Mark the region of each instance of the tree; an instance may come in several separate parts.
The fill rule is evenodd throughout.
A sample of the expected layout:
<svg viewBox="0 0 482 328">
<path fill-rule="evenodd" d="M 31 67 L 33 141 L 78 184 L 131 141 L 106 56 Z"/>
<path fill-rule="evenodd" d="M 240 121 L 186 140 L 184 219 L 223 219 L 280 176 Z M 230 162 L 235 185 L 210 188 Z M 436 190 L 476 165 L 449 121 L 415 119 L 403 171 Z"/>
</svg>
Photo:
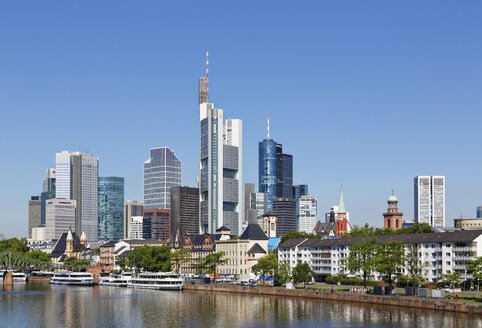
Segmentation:
<svg viewBox="0 0 482 328">
<path fill-rule="evenodd" d="M 100 247 L 96 247 L 98 248 L 94 248 L 92 251 L 95 253 L 100 254 Z"/>
<path fill-rule="evenodd" d="M 472 275 L 475 284 L 476 282 L 479 290 L 479 285 L 482 280 L 482 257 L 478 257 L 474 260 L 469 262 L 466 266 L 468 272 Z"/>
<path fill-rule="evenodd" d="M 443 283 L 448 285 L 451 288 L 458 287 L 459 284 L 462 283 L 463 280 L 461 272 L 460 272 L 457 271 L 450 274 L 446 274 L 442 276 L 442 281 Z"/>
<path fill-rule="evenodd" d="M 0 241 L 0 253 L 6 252 L 8 251 L 16 253 L 21 254 L 28 252 L 28 246 L 26 238 L 12 238 Z"/>
<path fill-rule="evenodd" d="M 367 276 L 375 270 L 376 260 L 375 254 L 377 247 L 378 238 L 366 238 L 350 247 L 350 252 L 348 258 L 346 259 L 347 269 L 352 273 L 361 272 L 363 277 L 363 285 L 366 289 Z"/>
<path fill-rule="evenodd" d="M 264 280 L 265 280 L 266 275 L 275 275 L 278 269 L 278 261 L 277 256 L 273 253 L 271 253 L 267 255 L 260 258 L 257 263 L 252 268 L 253 273 L 255 273 L 255 275 L 259 275 L 263 276 Z"/>
<path fill-rule="evenodd" d="M 311 281 L 314 274 L 314 273 L 311 269 L 308 263 L 304 262 L 306 263 L 301 263 L 296 266 L 293 270 L 293 277 L 296 282 L 299 282 L 303 281 L 304 286 L 306 287 L 306 283 L 307 281 Z"/>
<path fill-rule="evenodd" d="M 86 259 L 78 259 L 74 256 L 70 256 L 69 258 L 68 256 L 64 262 L 64 264 L 69 266 L 76 267 L 80 270 L 80 269 L 84 269 L 90 265 L 90 260 Z"/>
<path fill-rule="evenodd" d="M 188 249 L 181 249 L 173 253 L 171 253 L 171 263 L 174 265 L 176 273 L 179 274 L 180 268 L 182 264 L 190 261 L 192 256 L 191 255 L 191 251 Z"/>
<path fill-rule="evenodd" d="M 115 265 L 119 266 L 121 270 L 122 271 L 124 271 L 128 266 L 129 268 L 129 262 L 128 258 L 127 258 L 123 256 L 117 256 L 115 259 Z"/>
<path fill-rule="evenodd" d="M 291 269 L 290 265 L 288 261 L 281 261 L 280 263 L 279 261 L 277 273 L 275 273 L 275 279 L 279 281 L 286 281 L 290 279 L 291 277 Z"/>
<path fill-rule="evenodd" d="M 382 245 L 377 248 L 376 257 L 376 261 L 375 270 L 384 275 L 384 279 L 389 283 L 390 287 L 392 287 L 393 279 L 395 274 L 399 272 L 401 267 L 405 264 L 405 247 L 403 243 L 399 241 L 390 241 Z"/>
<path fill-rule="evenodd" d="M 280 242 L 280 244 L 284 243 L 286 240 L 293 239 L 309 238 L 310 239 L 318 239 L 322 238 L 318 235 L 316 234 L 305 233 L 307 232 L 290 231 L 281 237 Z"/>
<path fill-rule="evenodd" d="M 417 244 L 412 245 L 408 246 L 408 251 L 406 257 L 406 267 L 408 272 L 408 276 L 412 282 L 414 287 L 418 286 L 419 282 L 423 279 L 423 271 L 427 265 L 427 263 L 421 261 L 421 254 L 419 254 L 419 250 Z M 418 290 L 415 288 L 415 296 Z"/>
<path fill-rule="evenodd" d="M 149 246 L 145 245 L 135 249 L 129 252 L 129 266 L 134 267 L 137 272 L 141 270 L 155 272 L 163 271 L 164 272 L 170 271 L 171 267 L 170 256 L 170 251 L 169 246 L 165 245 L 161 246 Z"/>
<path fill-rule="evenodd" d="M 37 260 L 45 262 L 51 262 L 51 257 L 49 253 L 43 252 L 39 250 L 33 250 L 24 254 L 24 256 Z"/>
<path fill-rule="evenodd" d="M 397 230 L 393 230 L 388 228 L 384 229 L 380 229 L 372 230 L 367 227 L 361 227 L 354 225 L 350 233 L 346 233 L 342 236 L 350 237 L 357 236 L 364 236 L 383 235 L 404 234 L 427 233 L 432 233 L 432 228 L 429 224 L 425 223 L 415 223 L 414 225 L 404 228 Z"/>
<path fill-rule="evenodd" d="M 227 263 L 228 259 L 223 258 L 225 254 L 224 252 L 218 252 L 214 253 L 208 254 L 202 262 L 201 267 L 204 268 L 205 272 L 209 274 L 216 274 L 217 268 L 217 266 L 222 265 Z"/>
</svg>

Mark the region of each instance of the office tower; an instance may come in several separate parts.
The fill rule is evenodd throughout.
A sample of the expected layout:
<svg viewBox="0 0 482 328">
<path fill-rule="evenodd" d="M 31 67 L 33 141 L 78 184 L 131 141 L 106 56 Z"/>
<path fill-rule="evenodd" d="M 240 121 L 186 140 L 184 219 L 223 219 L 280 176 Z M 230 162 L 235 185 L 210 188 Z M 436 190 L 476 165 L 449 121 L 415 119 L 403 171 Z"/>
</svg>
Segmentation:
<svg viewBox="0 0 482 328">
<path fill-rule="evenodd" d="M 71 199 L 76 201 L 76 206 L 75 225 L 72 226 L 73 231 L 78 234 L 85 232 L 88 240 L 91 242 L 97 241 L 98 229 L 98 158 L 87 152 L 77 152 L 63 151 L 60 153 L 56 153 L 56 198 L 61 199 Z"/>
<path fill-rule="evenodd" d="M 197 188 L 183 186 L 171 187 L 171 220 L 170 229 L 171 227 L 170 238 L 171 244 L 178 248 L 182 243 L 184 235 L 187 233 L 194 235 L 199 234 L 199 189 Z"/>
<path fill-rule="evenodd" d="M 224 126 L 223 115 L 223 110 L 215 108 L 213 103 L 209 103 L 208 90 L 208 75 L 199 80 L 200 154 L 200 169 L 198 178 L 200 197 L 200 230 L 214 234 L 216 229 L 224 225 L 236 234 L 240 234 L 242 229 L 242 120 L 228 119 Z"/>
<path fill-rule="evenodd" d="M 161 209 L 170 209 L 170 187 L 181 186 L 181 162 L 170 148 L 166 147 L 156 148 L 150 149 L 150 157 L 144 164 L 144 209 L 152 209 L 156 208 Z"/>
<path fill-rule="evenodd" d="M 124 234 L 124 177 L 99 177 L 99 193 L 98 191 L 99 199 L 99 207 L 98 214 L 99 212 L 98 225 L 98 240 L 111 241 L 117 241 L 123 238 Z"/>
<path fill-rule="evenodd" d="M 44 192 L 48 192 L 53 193 L 53 194 L 55 198 L 56 186 L 56 172 L 55 168 L 49 168 L 46 170 L 46 174 L 43 178 L 43 187 L 42 191 Z"/>
<path fill-rule="evenodd" d="M 308 233 L 312 233 L 315 227 L 317 220 L 317 201 L 315 197 L 311 196 L 301 196 L 297 201 L 297 215 L 298 231 Z"/>
<path fill-rule="evenodd" d="M 476 217 L 478 218 L 482 218 L 482 206 L 478 206 L 476 212 Z"/>
<path fill-rule="evenodd" d="M 41 201 L 39 196 L 32 196 L 30 200 L 28 202 L 28 239 L 32 238 L 32 229 L 41 225 Z"/>
<path fill-rule="evenodd" d="M 293 198 L 293 156 L 282 152 L 282 145 L 278 143 L 277 148 L 277 153 L 276 157 L 277 167 L 276 171 L 277 173 L 277 198 Z"/>
<path fill-rule="evenodd" d="M 427 223 L 434 227 L 445 227 L 445 176 L 418 176 L 414 178 L 414 218 L 417 223 Z"/>
<path fill-rule="evenodd" d="M 130 219 L 128 236 L 125 238 L 134 239 L 143 239 L 143 216 L 132 216 Z"/>
<path fill-rule="evenodd" d="M 384 229 L 398 230 L 402 228 L 402 221 L 403 213 L 399 212 L 398 211 L 398 200 L 396 196 L 395 197 L 392 190 L 392 195 L 389 197 L 387 202 L 388 204 L 388 208 L 387 212 L 383 214 L 384 218 Z"/>
<path fill-rule="evenodd" d="M 252 209 L 251 208 L 250 200 L 251 194 L 255 192 L 255 184 L 253 183 L 245 183 L 244 186 L 244 221 L 247 222 L 248 220 L 248 210 Z"/>
<path fill-rule="evenodd" d="M 263 227 L 263 222 L 262 215 L 269 211 L 268 204 L 268 198 L 266 193 L 259 192 L 257 193 L 251 193 L 250 198 L 250 207 L 252 210 L 256 210 L 257 223 L 259 224 L 262 229 Z"/>
<path fill-rule="evenodd" d="M 45 236 L 47 240 L 56 239 L 60 238 L 61 235 L 66 232 L 70 229 L 75 226 L 76 220 L 76 201 L 67 199 L 51 199 L 47 200 L 46 209 L 46 231 Z"/>
<path fill-rule="evenodd" d="M 268 205 L 268 209 L 270 212 L 273 208 L 273 200 L 277 195 L 277 155 L 276 157 L 277 145 L 274 140 L 268 138 L 259 143 L 259 183 L 258 185 L 260 193 L 264 193 L 267 195 Z"/>
<path fill-rule="evenodd" d="M 277 229 L 276 231 L 277 237 L 281 237 L 288 232 L 297 230 L 296 205 L 296 200 L 292 198 L 273 198 L 273 212 L 277 219 Z"/>
<path fill-rule="evenodd" d="M 138 217 L 142 217 L 143 215 L 143 202 L 135 201 L 127 201 L 124 205 L 124 238 L 129 238 L 129 234 L 130 228 L 131 218 L 135 216 Z"/>
<path fill-rule="evenodd" d="M 258 215 L 258 211 L 254 209 L 248 209 L 247 212 L 247 219 L 246 226 L 250 224 L 258 224 L 259 226 Z"/>
<path fill-rule="evenodd" d="M 302 196 L 307 196 L 308 194 L 308 185 L 304 184 L 305 185 L 297 185 L 293 186 L 293 198 L 298 199 Z"/>
<path fill-rule="evenodd" d="M 170 240 L 170 209 L 144 209 L 143 218 L 143 237 L 146 239 L 157 239 L 166 242 Z"/>
</svg>

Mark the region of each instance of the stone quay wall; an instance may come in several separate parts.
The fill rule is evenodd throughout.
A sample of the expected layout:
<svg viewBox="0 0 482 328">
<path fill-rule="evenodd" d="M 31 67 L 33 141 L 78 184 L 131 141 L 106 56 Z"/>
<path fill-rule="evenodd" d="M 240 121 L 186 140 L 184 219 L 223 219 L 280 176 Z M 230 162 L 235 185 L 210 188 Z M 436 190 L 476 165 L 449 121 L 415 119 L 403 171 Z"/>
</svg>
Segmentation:
<svg viewBox="0 0 482 328">
<path fill-rule="evenodd" d="M 353 294 L 346 292 L 340 292 L 320 291 L 312 289 L 290 289 L 267 287 L 246 287 L 230 286 L 208 285 L 197 285 L 185 284 L 184 290 L 216 292 L 237 293 L 241 293 L 253 295 L 266 295 L 278 297 L 283 296 L 290 297 L 307 298 L 327 300 L 342 302 L 349 302 L 395 306 L 421 309 L 468 313 L 476 315 L 482 315 L 482 306 L 467 304 L 453 301 L 401 296 L 383 296 L 375 295 Z"/>
</svg>

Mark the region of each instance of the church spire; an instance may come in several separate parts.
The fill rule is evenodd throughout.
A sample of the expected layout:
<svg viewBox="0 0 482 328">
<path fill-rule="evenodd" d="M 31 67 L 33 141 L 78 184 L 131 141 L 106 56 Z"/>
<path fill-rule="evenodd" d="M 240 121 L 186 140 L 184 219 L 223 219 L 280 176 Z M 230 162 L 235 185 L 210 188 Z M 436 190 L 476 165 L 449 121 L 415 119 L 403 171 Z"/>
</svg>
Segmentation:
<svg viewBox="0 0 482 328">
<path fill-rule="evenodd" d="M 344 201 L 343 192 L 342 186 L 341 188 L 340 197 L 338 213 L 346 213 Z"/>
</svg>

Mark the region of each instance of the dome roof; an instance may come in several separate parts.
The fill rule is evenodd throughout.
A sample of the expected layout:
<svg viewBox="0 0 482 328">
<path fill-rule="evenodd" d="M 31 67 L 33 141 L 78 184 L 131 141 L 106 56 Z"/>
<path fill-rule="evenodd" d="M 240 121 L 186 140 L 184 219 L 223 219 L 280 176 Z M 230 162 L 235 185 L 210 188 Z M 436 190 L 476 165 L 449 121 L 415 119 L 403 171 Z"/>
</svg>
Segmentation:
<svg viewBox="0 0 482 328">
<path fill-rule="evenodd" d="M 388 202 L 392 202 L 397 201 L 398 203 L 398 200 L 396 196 L 394 196 L 394 190 L 392 190 L 392 195 L 388 198 Z"/>
</svg>

